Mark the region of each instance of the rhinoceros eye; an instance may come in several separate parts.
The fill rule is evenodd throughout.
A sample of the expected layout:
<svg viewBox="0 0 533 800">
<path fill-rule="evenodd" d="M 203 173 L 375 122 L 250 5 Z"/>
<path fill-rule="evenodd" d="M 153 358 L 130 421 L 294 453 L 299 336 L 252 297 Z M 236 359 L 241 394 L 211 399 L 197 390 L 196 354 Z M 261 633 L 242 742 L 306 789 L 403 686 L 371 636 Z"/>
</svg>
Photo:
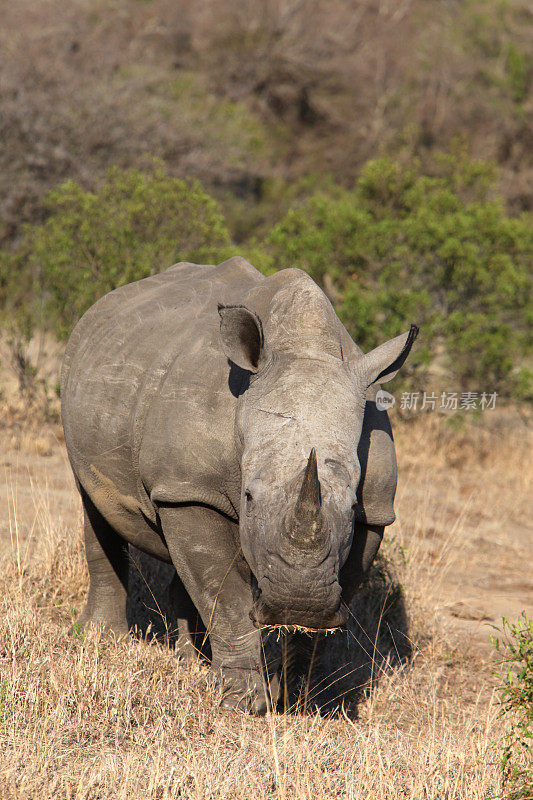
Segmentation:
<svg viewBox="0 0 533 800">
<path fill-rule="evenodd" d="M 246 510 L 249 511 L 251 507 L 253 500 L 252 493 L 246 489 L 244 497 L 245 495 Z"/>
</svg>

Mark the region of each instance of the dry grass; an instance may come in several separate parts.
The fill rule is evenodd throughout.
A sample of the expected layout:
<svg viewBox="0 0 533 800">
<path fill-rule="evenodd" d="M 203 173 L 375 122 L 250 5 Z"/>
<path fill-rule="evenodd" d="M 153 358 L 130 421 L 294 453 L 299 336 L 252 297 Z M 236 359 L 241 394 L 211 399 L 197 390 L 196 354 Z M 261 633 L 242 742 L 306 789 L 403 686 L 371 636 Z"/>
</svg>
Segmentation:
<svg viewBox="0 0 533 800">
<path fill-rule="evenodd" d="M 495 745 L 501 732 L 492 695 L 490 667 L 482 653 L 459 647 L 441 626 L 438 614 L 444 590 L 469 548 L 464 539 L 474 516 L 481 520 L 498 475 L 500 511 L 520 515 L 527 443 L 522 435 L 522 450 L 502 433 L 515 458 L 512 462 L 504 445 L 486 466 L 476 466 L 484 433 L 450 434 L 428 422 L 400 428 L 397 436 L 402 467 L 398 504 L 399 522 L 392 528 L 382 561 L 353 609 L 348 645 L 333 644 L 333 662 L 343 651 L 351 665 L 371 661 L 368 689 L 349 696 L 343 712 L 324 717 L 317 713 L 272 715 L 260 720 L 218 708 L 220 696 L 205 665 L 180 663 L 171 649 L 153 640 L 116 639 L 100 630 L 70 638 L 67 631 L 75 611 L 82 606 L 87 583 L 81 538 L 81 519 L 73 531 L 56 517 L 45 479 L 33 481 L 33 514 L 24 515 L 18 501 L 16 476 L 9 478 L 8 506 L 11 542 L 0 578 L 0 799 L 195 798 L 388 798 L 482 800 L 499 789 Z M 465 454 L 469 445 L 473 453 L 466 466 L 451 468 L 448 463 L 456 446 Z M 393 657 L 401 637 L 410 641 L 411 658 Z M 26 545 L 30 532 L 38 532 L 39 550 L 31 553 Z M 347 671 L 334 690 L 346 691 Z M 420 438 L 428 448 L 420 459 Z M 473 484 L 464 497 L 467 479 Z M 479 476 L 489 485 L 484 492 Z"/>
</svg>

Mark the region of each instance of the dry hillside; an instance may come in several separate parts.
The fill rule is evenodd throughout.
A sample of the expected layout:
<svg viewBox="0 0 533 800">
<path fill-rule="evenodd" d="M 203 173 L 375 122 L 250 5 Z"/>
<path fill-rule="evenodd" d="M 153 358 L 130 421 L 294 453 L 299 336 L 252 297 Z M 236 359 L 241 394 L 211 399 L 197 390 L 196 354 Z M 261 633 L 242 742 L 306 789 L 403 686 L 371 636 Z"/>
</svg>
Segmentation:
<svg viewBox="0 0 533 800">
<path fill-rule="evenodd" d="M 82 0 L 67 4 L 54 0 L 20 1 L 3 5 L 0 35 L 0 213 L 4 236 L 13 237 L 22 221 L 39 217 L 44 191 L 69 176 L 89 187 L 108 165 L 141 165 L 146 151 L 161 157 L 171 173 L 197 177 L 231 204 L 243 198 L 252 205 L 268 194 L 271 181 L 293 182 L 302 176 L 330 174 L 350 184 L 366 159 L 385 153 L 429 159 L 434 151 L 448 148 L 454 137 L 464 137 L 473 157 L 495 160 L 502 167 L 501 190 L 514 211 L 532 206 L 532 60 L 533 12 L 527 0 L 427 2 L 423 0 L 326 0 L 249 0 L 239 3 L 150 0 Z"/>
</svg>

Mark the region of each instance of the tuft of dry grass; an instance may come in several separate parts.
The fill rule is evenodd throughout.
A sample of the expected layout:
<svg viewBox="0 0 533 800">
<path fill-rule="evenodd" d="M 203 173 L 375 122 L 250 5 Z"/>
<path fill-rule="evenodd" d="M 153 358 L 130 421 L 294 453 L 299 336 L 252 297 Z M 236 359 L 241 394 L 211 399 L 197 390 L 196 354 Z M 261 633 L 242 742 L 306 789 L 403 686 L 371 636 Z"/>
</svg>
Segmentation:
<svg viewBox="0 0 533 800">
<path fill-rule="evenodd" d="M 180 662 L 172 649 L 154 639 L 116 638 L 100 629 L 69 637 L 68 628 L 82 606 L 87 587 L 79 514 L 74 528 L 56 516 L 46 476 L 32 477 L 33 513 L 27 518 L 18 500 L 17 474 L 7 478 L 10 541 L 0 574 L 0 799 L 119 800 L 123 798 L 354 798 L 430 800 L 481 800 L 499 790 L 496 744 L 502 729 L 492 697 L 490 666 L 482 651 L 458 645 L 439 618 L 446 589 L 470 553 L 467 535 L 480 523 L 497 475 L 500 487 L 499 512 L 521 509 L 525 462 L 515 465 L 504 446 L 477 474 L 476 456 L 460 471 L 447 464 L 454 446 L 466 453 L 467 443 L 424 421 L 397 429 L 400 473 L 397 519 L 384 545 L 384 553 L 351 609 L 353 616 L 346 635 L 328 637 L 322 653 L 323 673 L 314 679 L 312 692 L 329 684 L 330 696 L 344 695 L 345 703 L 326 715 L 316 712 L 269 715 L 261 720 L 219 708 L 220 694 L 205 664 Z M 148 560 L 138 560 L 149 581 L 159 580 Z M 464 434 L 476 453 L 477 432 Z M 27 537 L 39 544 L 30 551 Z"/>
</svg>

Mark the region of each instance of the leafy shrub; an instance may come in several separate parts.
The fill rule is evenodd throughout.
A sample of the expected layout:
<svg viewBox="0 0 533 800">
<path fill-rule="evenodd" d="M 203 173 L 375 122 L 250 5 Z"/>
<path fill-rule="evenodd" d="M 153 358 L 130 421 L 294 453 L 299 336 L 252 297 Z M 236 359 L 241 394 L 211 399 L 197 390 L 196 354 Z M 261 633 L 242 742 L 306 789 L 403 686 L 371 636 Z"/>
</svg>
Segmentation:
<svg viewBox="0 0 533 800">
<path fill-rule="evenodd" d="M 307 197 L 293 187 L 293 205 L 260 241 L 250 238 L 240 249 L 265 274 L 291 265 L 303 268 L 328 291 L 355 341 L 367 350 L 404 330 L 412 320 L 423 328 L 417 351 L 417 377 L 422 380 L 424 362 L 464 388 L 531 398 L 532 373 L 526 368 L 532 342 L 531 263 L 533 252 L 533 229 L 527 216 L 511 218 L 491 195 L 495 178 L 494 169 L 457 153 L 441 158 L 435 175 L 424 175 L 417 162 L 402 164 L 386 159 L 369 162 L 351 191 L 327 181 L 320 192 L 311 181 Z M 223 260 L 233 252 L 227 225 L 216 203 L 198 184 L 169 177 L 156 161 L 148 171 L 112 169 L 96 192 L 88 192 L 70 180 L 47 195 L 45 222 L 27 227 L 14 251 L 0 253 L 0 302 L 12 328 L 16 328 L 27 341 L 37 320 L 64 338 L 88 306 L 111 289 L 162 270 L 180 259 L 203 263 Z"/>
<path fill-rule="evenodd" d="M 60 337 L 66 336 L 86 309 L 105 293 L 119 286 L 161 271 L 179 260 L 190 260 L 202 263 L 223 258 L 229 247 L 229 233 L 215 200 L 205 193 L 197 182 L 186 182 L 170 176 L 155 162 L 149 171 L 111 169 L 96 193 L 86 191 L 73 181 L 68 181 L 49 193 L 46 202 L 48 217 L 43 224 L 26 227 L 21 241 L 15 252 L 2 255 L 0 262 L 0 287 L 11 314 L 18 313 L 27 329 L 29 317 L 53 326 Z"/>
<path fill-rule="evenodd" d="M 368 162 L 353 191 L 338 189 L 328 193 L 316 193 L 304 203 L 290 210 L 268 236 L 265 245 L 277 267 L 300 266 L 328 289 L 354 339 L 366 350 L 401 332 L 412 320 L 422 326 L 421 344 L 426 348 L 418 353 L 434 363 L 443 358 L 447 374 L 459 380 L 464 388 L 486 388 L 506 394 L 529 393 L 528 372 L 522 366 L 531 348 L 531 261 L 533 254 L 533 229 L 527 217 L 509 218 L 500 203 L 489 198 L 493 181 L 492 168 L 457 155 L 440 160 L 439 175 L 425 176 L 416 163 L 405 166 L 387 159 Z"/>
<path fill-rule="evenodd" d="M 505 668 L 503 674 L 496 673 L 501 682 L 499 702 L 501 706 L 499 717 L 505 717 L 510 727 L 502 742 L 503 750 L 500 762 L 505 796 L 511 800 L 531 800 L 533 796 L 533 620 L 528 620 L 523 611 L 516 623 L 511 623 L 506 617 L 502 617 L 502 628 L 492 627 L 505 637 L 491 636 L 492 644 L 502 659 L 499 663 Z"/>
<path fill-rule="evenodd" d="M 521 103 L 525 101 L 527 97 L 531 78 L 531 57 L 526 53 L 522 53 L 512 42 L 507 45 L 506 71 L 508 78 L 508 83 L 512 93 L 513 98 L 517 103 Z"/>
</svg>

